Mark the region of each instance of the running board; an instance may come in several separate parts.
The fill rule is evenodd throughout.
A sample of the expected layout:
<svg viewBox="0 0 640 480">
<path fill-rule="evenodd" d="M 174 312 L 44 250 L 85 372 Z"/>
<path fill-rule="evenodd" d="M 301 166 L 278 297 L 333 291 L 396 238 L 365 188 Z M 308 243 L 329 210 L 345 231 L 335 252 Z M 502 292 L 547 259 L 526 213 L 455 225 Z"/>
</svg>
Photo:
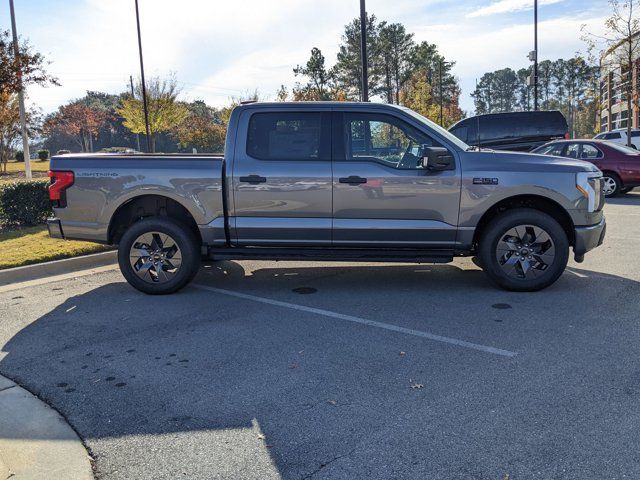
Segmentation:
<svg viewBox="0 0 640 480">
<path fill-rule="evenodd" d="M 210 248 L 208 254 L 209 260 L 301 260 L 320 261 L 385 262 L 418 263 L 450 263 L 453 259 L 453 252 L 449 250 L 421 250 L 403 249 L 399 250 L 383 249 L 351 249 L 309 248 L 304 249 L 294 248 L 229 247 L 225 248 Z"/>
</svg>

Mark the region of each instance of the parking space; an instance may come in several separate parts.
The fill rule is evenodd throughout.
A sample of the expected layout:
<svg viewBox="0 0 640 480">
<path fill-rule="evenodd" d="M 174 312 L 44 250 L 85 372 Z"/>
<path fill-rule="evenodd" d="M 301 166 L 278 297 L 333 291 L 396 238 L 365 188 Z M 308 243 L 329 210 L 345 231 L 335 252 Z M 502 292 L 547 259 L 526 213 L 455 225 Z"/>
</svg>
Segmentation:
<svg viewBox="0 0 640 480">
<path fill-rule="evenodd" d="M 0 293 L 0 372 L 31 390 L 59 410 L 84 439 L 94 458 L 97 478 L 354 478 L 587 479 L 640 477 L 640 461 L 637 454 L 637 423 L 640 418 L 640 362 L 639 358 L 640 262 L 636 253 L 640 229 L 640 193 L 613 200 L 605 207 L 609 224 L 606 242 L 581 264 L 572 263 L 558 283 L 540 293 L 510 293 L 495 289 L 469 259 L 460 259 L 449 265 L 325 264 L 306 262 L 227 262 L 206 264 L 192 286 L 173 296 L 148 297 L 130 288 L 115 270 Z"/>
</svg>

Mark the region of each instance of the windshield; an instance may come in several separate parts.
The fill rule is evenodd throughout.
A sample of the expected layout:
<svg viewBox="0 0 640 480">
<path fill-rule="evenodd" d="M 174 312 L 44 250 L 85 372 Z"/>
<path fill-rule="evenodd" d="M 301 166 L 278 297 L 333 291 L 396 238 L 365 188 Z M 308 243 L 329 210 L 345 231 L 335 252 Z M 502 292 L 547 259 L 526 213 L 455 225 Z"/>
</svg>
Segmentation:
<svg viewBox="0 0 640 480">
<path fill-rule="evenodd" d="M 640 153 L 637 149 L 620 144 L 608 141 L 607 140 L 607 145 L 611 148 L 618 151 L 628 155 L 640 155 Z"/>
<path fill-rule="evenodd" d="M 467 144 L 451 133 L 442 127 L 425 117 L 406 107 L 401 107 L 403 111 L 404 111 L 422 123 L 424 123 L 443 137 L 448 141 L 464 151 L 471 149 Z"/>
</svg>

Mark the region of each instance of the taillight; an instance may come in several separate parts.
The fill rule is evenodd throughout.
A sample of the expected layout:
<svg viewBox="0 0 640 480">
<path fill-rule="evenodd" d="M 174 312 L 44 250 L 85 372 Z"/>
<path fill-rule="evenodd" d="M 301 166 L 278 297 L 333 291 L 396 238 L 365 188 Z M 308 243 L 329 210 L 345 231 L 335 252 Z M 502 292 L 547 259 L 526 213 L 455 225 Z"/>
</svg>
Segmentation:
<svg viewBox="0 0 640 480">
<path fill-rule="evenodd" d="M 49 199 L 53 202 L 62 202 L 64 191 L 74 183 L 74 174 L 70 171 L 49 171 L 48 175 L 51 179 L 51 183 L 48 189 L 49 191 Z"/>
<path fill-rule="evenodd" d="M 569 140 L 570 139 L 570 135 L 568 131 L 564 134 L 564 138 L 567 140 Z"/>
</svg>

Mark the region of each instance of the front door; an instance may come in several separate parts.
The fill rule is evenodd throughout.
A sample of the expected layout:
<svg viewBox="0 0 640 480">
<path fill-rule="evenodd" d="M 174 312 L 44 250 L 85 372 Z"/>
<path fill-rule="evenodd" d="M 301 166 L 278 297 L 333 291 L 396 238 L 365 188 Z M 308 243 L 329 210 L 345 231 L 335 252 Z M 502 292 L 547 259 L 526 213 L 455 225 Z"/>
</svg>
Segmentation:
<svg viewBox="0 0 640 480">
<path fill-rule="evenodd" d="M 338 141 L 333 163 L 333 244 L 339 246 L 426 248 L 453 248 L 456 238 L 460 196 L 460 168 L 446 171 L 428 171 L 420 165 L 424 147 L 443 146 L 435 138 L 399 117 L 387 114 L 354 111 L 334 114 L 334 142 Z"/>
<path fill-rule="evenodd" d="M 237 245 L 266 246 L 314 246 L 331 245 L 332 172 L 331 167 L 331 114 L 329 109 L 303 112 L 277 108 L 270 112 L 263 109 L 258 112 L 247 109 L 239 120 L 238 138 L 234 154 L 232 178 L 233 208 L 230 214 L 230 226 Z"/>
</svg>

